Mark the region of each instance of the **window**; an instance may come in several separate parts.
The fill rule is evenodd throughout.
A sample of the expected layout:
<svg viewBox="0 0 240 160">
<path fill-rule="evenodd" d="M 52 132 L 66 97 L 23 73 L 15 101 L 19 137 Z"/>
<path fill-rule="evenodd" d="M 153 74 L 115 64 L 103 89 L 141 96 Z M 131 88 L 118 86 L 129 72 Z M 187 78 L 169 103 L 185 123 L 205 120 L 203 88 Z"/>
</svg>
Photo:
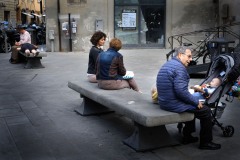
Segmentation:
<svg viewBox="0 0 240 160">
<path fill-rule="evenodd" d="M 166 0 L 147 0 L 149 1 L 143 0 L 115 0 L 114 23 L 115 37 L 120 38 L 124 46 L 135 47 L 133 46 L 150 47 L 164 47 L 165 43 L 165 10 Z"/>
<path fill-rule="evenodd" d="M 138 4 L 139 3 L 138 0 L 115 0 L 115 5 L 129 4 Z"/>
<path fill-rule="evenodd" d="M 10 11 L 4 11 L 4 21 L 9 21 L 10 19 Z"/>
<path fill-rule="evenodd" d="M 87 3 L 87 0 L 68 0 L 68 2 L 67 0 L 68 4 L 73 5 L 82 5 Z"/>
<path fill-rule="evenodd" d="M 155 5 L 155 4 L 159 5 L 164 4 L 162 5 L 166 4 L 166 0 L 115 0 L 115 5 L 132 5 L 136 4 L 139 5 Z"/>
</svg>

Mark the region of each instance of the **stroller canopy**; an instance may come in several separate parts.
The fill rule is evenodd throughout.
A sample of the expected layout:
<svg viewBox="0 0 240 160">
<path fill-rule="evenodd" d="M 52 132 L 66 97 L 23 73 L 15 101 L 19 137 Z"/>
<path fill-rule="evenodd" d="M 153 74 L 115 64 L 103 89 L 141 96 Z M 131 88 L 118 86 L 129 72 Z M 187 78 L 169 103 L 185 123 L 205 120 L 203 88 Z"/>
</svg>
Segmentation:
<svg viewBox="0 0 240 160">
<path fill-rule="evenodd" d="M 228 74 L 234 65 L 234 61 L 232 57 L 228 55 L 223 54 L 223 55 L 218 56 L 212 63 L 209 68 L 207 75 L 208 76 L 215 75 L 215 77 L 218 77 L 222 79 L 223 80 L 225 80 L 226 79 Z M 222 73 L 219 73 L 220 72 Z"/>
</svg>

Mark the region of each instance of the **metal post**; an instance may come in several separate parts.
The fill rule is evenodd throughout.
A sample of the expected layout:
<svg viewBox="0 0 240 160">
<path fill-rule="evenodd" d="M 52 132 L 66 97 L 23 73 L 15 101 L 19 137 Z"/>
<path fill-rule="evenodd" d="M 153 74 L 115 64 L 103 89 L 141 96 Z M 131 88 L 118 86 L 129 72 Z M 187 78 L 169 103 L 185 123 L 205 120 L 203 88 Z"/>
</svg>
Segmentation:
<svg viewBox="0 0 240 160">
<path fill-rule="evenodd" d="M 180 46 L 182 46 L 182 36 L 180 36 Z"/>
<path fill-rule="evenodd" d="M 51 40 L 51 52 L 54 52 L 54 42 L 55 41 Z"/>
<path fill-rule="evenodd" d="M 72 33 L 71 20 L 71 13 L 69 13 L 68 16 L 69 32 L 69 49 L 71 53 L 72 51 Z"/>
</svg>

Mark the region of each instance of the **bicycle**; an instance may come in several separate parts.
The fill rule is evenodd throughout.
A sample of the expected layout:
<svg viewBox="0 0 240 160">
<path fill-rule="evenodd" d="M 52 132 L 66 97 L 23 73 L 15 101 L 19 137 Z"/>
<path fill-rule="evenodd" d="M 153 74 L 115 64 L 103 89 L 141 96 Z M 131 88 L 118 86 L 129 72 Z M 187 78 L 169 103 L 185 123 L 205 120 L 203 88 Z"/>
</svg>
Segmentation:
<svg viewBox="0 0 240 160">
<path fill-rule="evenodd" d="M 205 35 L 208 36 L 203 40 L 201 40 L 197 42 L 198 44 L 196 48 L 192 51 L 193 59 L 190 64 L 191 65 L 195 65 L 197 64 L 199 59 L 202 57 L 202 62 L 203 64 L 211 62 L 212 54 L 213 53 L 215 52 L 214 46 L 212 46 L 213 44 L 209 42 L 216 36 L 212 34 L 211 34 L 209 36 Z M 171 55 L 172 58 L 173 57 L 175 52 L 175 48 L 168 53 L 166 55 L 167 61 Z M 191 43 L 187 43 L 185 42 L 181 44 L 184 46 L 190 46 L 194 45 Z"/>
<path fill-rule="evenodd" d="M 195 61 L 197 63 L 200 58 L 202 57 L 202 62 L 203 64 L 208 63 L 211 61 L 210 43 L 209 40 L 201 40 L 196 43 L 202 43 L 197 47 L 197 48 L 193 49 L 192 53 L 193 57 L 193 61 Z M 199 47 L 198 51 L 197 49 L 198 47 Z"/>
<path fill-rule="evenodd" d="M 9 39 L 6 32 L 7 30 L 7 25 L 8 23 L 4 21 L 2 22 L 0 22 L 0 52 L 6 52 L 7 50 L 7 53 L 11 51 L 11 42 L 10 44 Z M 7 47 L 7 49 L 4 48 Z M 6 45 L 5 43 L 6 40 Z"/>
</svg>

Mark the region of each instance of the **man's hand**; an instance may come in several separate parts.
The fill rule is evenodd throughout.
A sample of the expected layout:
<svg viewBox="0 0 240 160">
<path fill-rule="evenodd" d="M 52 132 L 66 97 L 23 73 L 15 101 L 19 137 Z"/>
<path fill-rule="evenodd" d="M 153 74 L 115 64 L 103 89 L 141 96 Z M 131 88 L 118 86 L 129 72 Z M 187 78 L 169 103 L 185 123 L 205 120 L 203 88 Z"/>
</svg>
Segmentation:
<svg viewBox="0 0 240 160">
<path fill-rule="evenodd" d="M 15 42 L 16 47 L 17 46 L 18 46 L 22 45 L 18 42 Z"/>
<path fill-rule="evenodd" d="M 203 107 L 203 106 L 202 102 L 199 102 L 198 107 L 197 105 L 198 109 L 204 108 Z"/>
</svg>

